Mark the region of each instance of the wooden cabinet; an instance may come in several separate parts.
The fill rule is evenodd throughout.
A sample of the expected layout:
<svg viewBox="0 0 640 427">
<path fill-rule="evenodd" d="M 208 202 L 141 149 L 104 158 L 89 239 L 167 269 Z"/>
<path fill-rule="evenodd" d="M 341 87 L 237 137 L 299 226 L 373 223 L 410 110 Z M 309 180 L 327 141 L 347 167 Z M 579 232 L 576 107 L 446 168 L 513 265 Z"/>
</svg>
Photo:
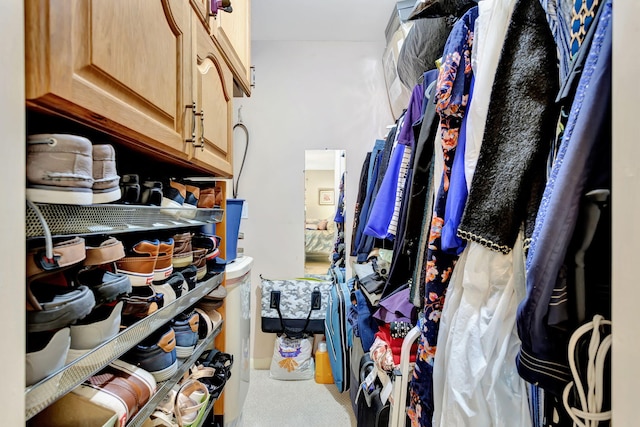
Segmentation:
<svg viewBox="0 0 640 427">
<path fill-rule="evenodd" d="M 213 37 L 216 43 L 224 54 L 229 65 L 236 78 L 236 81 L 239 87 L 245 94 L 250 95 L 251 91 L 251 75 L 250 48 L 251 44 L 250 31 L 250 0 L 232 0 L 233 13 L 228 13 L 220 11 L 211 24 Z"/>
<path fill-rule="evenodd" d="M 26 90 L 27 106 L 35 110 L 58 114 L 102 131 L 155 157 L 184 166 L 224 177 L 231 177 L 231 131 L 233 78 L 229 64 L 218 50 L 210 35 L 208 0 L 26 0 Z M 204 149 L 194 148 L 204 140 Z"/>
<path fill-rule="evenodd" d="M 26 5 L 26 96 L 28 105 L 52 111 L 77 119 L 109 133 L 115 132 L 136 143 L 141 143 L 178 158 L 186 159 L 185 126 L 187 95 L 191 93 L 190 64 L 190 17 L 188 8 L 182 0 L 149 1 L 145 0 L 27 0 Z"/>
<path fill-rule="evenodd" d="M 199 24 L 194 16 L 194 50 L 196 54 L 194 60 L 194 97 L 197 113 L 197 132 L 196 143 L 192 150 L 191 160 L 196 163 L 203 162 L 228 175 L 232 175 L 232 120 L 233 104 L 232 100 L 233 82 L 233 75 L 214 44 L 205 27 Z"/>
</svg>

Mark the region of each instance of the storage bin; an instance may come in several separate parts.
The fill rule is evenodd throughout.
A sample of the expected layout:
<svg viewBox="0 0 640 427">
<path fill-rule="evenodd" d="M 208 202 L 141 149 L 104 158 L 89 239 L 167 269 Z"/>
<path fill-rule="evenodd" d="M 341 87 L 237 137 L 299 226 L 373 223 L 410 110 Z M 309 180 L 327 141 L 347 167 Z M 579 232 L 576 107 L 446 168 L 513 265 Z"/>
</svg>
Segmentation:
<svg viewBox="0 0 640 427">
<path fill-rule="evenodd" d="M 239 231 L 244 199 L 227 199 L 226 203 L 226 257 L 226 261 L 230 262 L 236 259 L 237 255 L 237 250 Z"/>
</svg>

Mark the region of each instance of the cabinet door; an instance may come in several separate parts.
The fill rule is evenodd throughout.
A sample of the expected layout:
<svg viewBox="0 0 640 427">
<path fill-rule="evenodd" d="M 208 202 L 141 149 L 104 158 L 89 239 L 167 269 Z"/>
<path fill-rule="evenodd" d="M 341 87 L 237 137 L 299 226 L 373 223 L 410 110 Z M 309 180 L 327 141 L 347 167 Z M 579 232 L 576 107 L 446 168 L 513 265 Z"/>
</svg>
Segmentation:
<svg viewBox="0 0 640 427">
<path fill-rule="evenodd" d="M 163 155 L 169 155 L 186 161 L 187 155 L 184 134 L 191 134 L 190 116 L 184 106 L 192 103 L 191 94 L 190 12 L 188 4 L 181 0 L 26 0 L 26 96 L 28 105 L 56 112 L 107 132 L 114 133 L 135 144 L 141 144 Z"/>
<path fill-rule="evenodd" d="M 233 75 L 221 56 L 204 26 L 196 25 L 195 35 L 197 42 L 195 63 L 194 84 L 197 111 L 203 115 L 197 118 L 197 144 L 203 147 L 192 147 L 192 160 L 212 170 L 216 173 L 228 177 L 232 175 L 232 165 L 231 126 L 233 102 L 232 103 Z"/>
<path fill-rule="evenodd" d="M 250 49 L 251 42 L 250 33 L 250 0 L 232 0 L 233 13 L 220 11 L 215 20 L 213 31 L 213 35 L 222 52 L 226 55 L 230 66 L 236 78 L 239 85 L 246 94 L 250 95 L 251 90 Z"/>
</svg>

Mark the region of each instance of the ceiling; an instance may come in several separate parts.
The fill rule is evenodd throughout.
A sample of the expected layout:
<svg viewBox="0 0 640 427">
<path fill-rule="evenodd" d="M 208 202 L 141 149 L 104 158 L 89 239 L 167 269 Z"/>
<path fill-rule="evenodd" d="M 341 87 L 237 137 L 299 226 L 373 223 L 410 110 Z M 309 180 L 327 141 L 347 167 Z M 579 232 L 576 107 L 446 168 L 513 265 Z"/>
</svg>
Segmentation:
<svg viewBox="0 0 640 427">
<path fill-rule="evenodd" d="M 398 0 L 251 0 L 251 11 L 252 19 L 251 32 L 252 40 L 305 41 L 385 41 L 384 30 Z"/>
</svg>

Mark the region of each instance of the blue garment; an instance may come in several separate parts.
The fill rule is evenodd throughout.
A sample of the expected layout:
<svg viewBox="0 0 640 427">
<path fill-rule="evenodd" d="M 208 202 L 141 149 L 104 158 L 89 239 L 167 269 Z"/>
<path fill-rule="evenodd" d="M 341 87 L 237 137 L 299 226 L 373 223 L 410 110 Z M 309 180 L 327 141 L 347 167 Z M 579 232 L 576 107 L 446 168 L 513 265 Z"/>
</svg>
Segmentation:
<svg viewBox="0 0 640 427">
<path fill-rule="evenodd" d="M 517 327 L 522 346 L 516 362 L 519 374 L 527 381 L 559 395 L 571 377 L 567 362 L 566 348 L 569 330 L 564 333 L 549 321 L 552 311 L 558 310 L 563 301 L 551 303 L 565 257 L 573 235 L 582 198 L 592 171 L 601 159 L 599 150 L 610 149 L 610 133 L 604 132 L 610 124 L 611 88 L 611 1 L 607 0 L 603 8 L 569 116 L 562 142 L 545 189 L 542 201 L 539 208 L 531 244 L 526 262 L 526 281 L 527 295 L 518 308 Z"/>
<path fill-rule="evenodd" d="M 357 289 L 353 293 L 356 299 L 358 330 L 363 348 L 364 352 L 368 352 L 375 339 L 375 335 L 378 331 L 378 325 L 372 314 L 367 298 L 364 296 L 361 290 Z"/>
<path fill-rule="evenodd" d="M 466 143 L 466 135 L 468 115 L 465 114 L 462 120 L 456 151 L 456 155 L 453 162 L 450 179 L 449 190 L 447 196 L 441 240 L 442 249 L 445 253 L 460 255 L 466 246 L 466 241 L 460 238 L 457 234 L 457 230 L 462 218 L 468 194 L 466 182 L 464 158 Z M 470 108 L 475 80 L 472 75 L 467 104 L 467 110 Z"/>
<path fill-rule="evenodd" d="M 387 232 L 393 215 L 396 198 L 396 192 L 400 168 L 406 145 L 397 144 L 393 151 L 389 164 L 384 176 L 382 183 L 374 200 L 368 220 L 364 230 L 364 234 L 378 238 L 383 239 L 387 238 L 391 240 L 395 237 Z"/>
<path fill-rule="evenodd" d="M 369 216 L 371 203 L 373 198 L 373 194 L 375 183 L 376 183 L 383 150 L 385 145 L 385 140 L 376 140 L 371 153 L 368 171 L 366 187 L 366 194 L 365 199 L 361 207 L 358 220 L 358 225 L 355 233 L 353 247 L 356 251 L 351 253 L 351 256 L 356 256 L 359 252 L 364 230 Z"/>
</svg>

